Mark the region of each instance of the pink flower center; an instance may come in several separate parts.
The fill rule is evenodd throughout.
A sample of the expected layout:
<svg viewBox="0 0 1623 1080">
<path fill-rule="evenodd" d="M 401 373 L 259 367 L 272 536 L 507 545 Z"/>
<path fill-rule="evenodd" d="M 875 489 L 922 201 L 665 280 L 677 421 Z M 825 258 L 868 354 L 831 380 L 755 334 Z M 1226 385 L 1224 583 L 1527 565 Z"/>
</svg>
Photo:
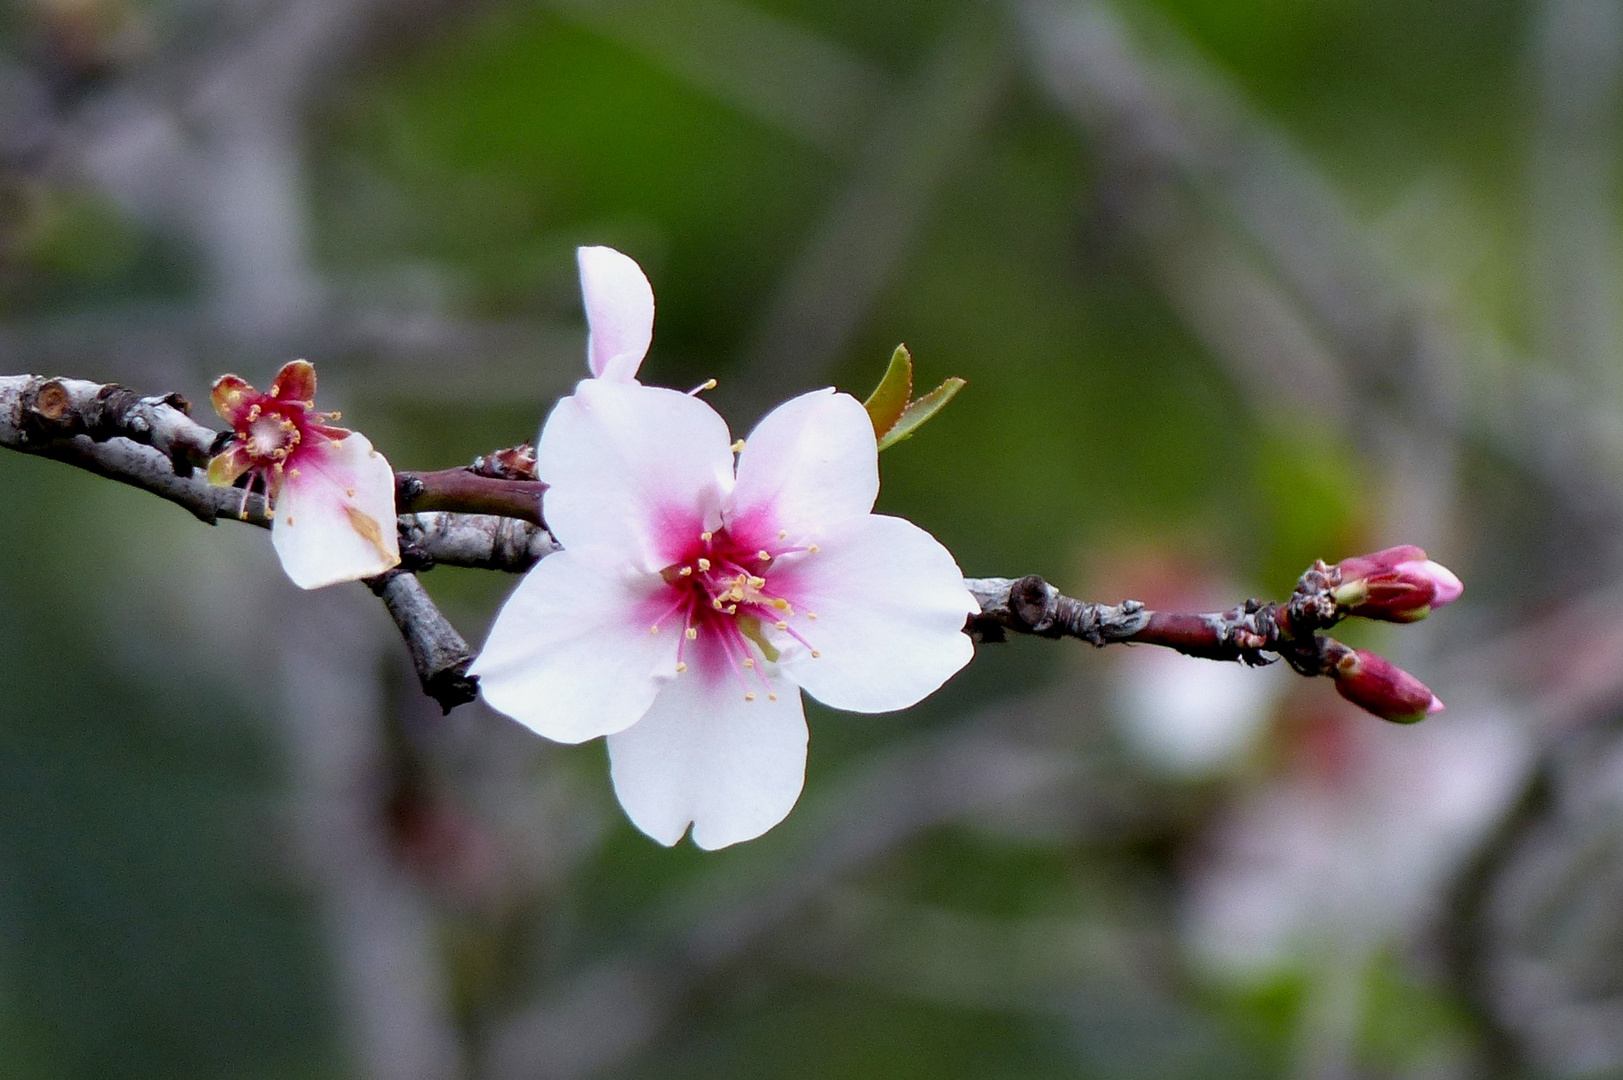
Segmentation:
<svg viewBox="0 0 1623 1080">
<path fill-rule="evenodd" d="M 298 423 L 281 412 L 264 412 L 259 404 L 250 407 L 244 440 L 247 450 L 257 466 L 262 468 L 280 464 L 297 448 L 302 438 Z"/>
<path fill-rule="evenodd" d="M 774 588 L 772 577 L 778 558 L 794 553 L 816 554 L 818 548 L 785 545 L 786 534 L 780 533 L 777 543 L 768 547 L 745 546 L 734 540 L 725 527 L 700 534 L 686 557 L 660 571 L 667 588 L 660 595 L 660 614 L 649 627 L 652 634 L 680 627 L 676 670 L 679 675 L 689 670 L 690 660 L 710 675 L 731 670 L 744 689 L 746 701 L 756 700 L 751 675 L 772 701 L 777 698 L 758 660 L 777 661 L 779 653 L 765 634 L 768 627 L 787 634 L 817 658 L 820 654 L 793 624 L 818 618 L 815 613 L 798 610 L 781 588 Z"/>
</svg>

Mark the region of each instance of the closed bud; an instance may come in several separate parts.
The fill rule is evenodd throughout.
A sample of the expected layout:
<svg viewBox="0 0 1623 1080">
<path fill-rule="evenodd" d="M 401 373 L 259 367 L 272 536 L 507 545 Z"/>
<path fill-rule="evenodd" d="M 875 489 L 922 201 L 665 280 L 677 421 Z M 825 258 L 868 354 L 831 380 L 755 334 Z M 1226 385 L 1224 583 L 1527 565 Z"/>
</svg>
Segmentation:
<svg viewBox="0 0 1623 1080">
<path fill-rule="evenodd" d="M 1428 559 L 1424 551 L 1412 545 L 1403 545 L 1371 554 L 1353 557 L 1342 561 L 1333 568 L 1332 596 L 1343 614 L 1383 621 L 1406 623 L 1423 619 L 1434 609 L 1452 602 L 1463 593 L 1463 585 L 1457 576 L 1440 564 Z"/>
<path fill-rule="evenodd" d="M 1444 709 L 1443 703 L 1417 678 L 1375 653 L 1334 643 L 1340 649 L 1329 671 L 1341 696 L 1373 715 L 1392 722 L 1408 724 L 1417 722 Z"/>
</svg>

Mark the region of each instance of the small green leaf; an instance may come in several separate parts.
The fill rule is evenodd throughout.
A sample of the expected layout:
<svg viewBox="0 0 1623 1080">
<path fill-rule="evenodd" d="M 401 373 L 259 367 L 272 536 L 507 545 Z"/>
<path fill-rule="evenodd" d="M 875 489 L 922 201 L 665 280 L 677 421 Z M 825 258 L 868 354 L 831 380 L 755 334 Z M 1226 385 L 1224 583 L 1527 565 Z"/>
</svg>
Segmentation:
<svg viewBox="0 0 1623 1080">
<path fill-rule="evenodd" d="M 896 421 L 879 439 L 878 448 L 883 450 L 909 437 L 921 426 L 936 415 L 966 384 L 966 380 L 955 376 L 946 380 L 939 386 L 907 406 Z"/>
<path fill-rule="evenodd" d="M 913 386 L 913 374 L 911 357 L 905 345 L 897 345 L 886 372 L 881 381 L 864 404 L 873 424 L 876 438 L 882 440 L 901 418 L 907 409 Z"/>
</svg>

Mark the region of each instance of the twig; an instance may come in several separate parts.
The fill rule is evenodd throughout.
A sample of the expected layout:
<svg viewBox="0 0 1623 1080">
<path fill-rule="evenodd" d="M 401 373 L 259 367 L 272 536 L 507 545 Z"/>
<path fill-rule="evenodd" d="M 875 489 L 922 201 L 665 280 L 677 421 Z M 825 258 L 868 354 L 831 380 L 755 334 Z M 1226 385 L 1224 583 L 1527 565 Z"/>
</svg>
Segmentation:
<svg viewBox="0 0 1623 1080">
<path fill-rule="evenodd" d="M 474 656 L 469 646 L 434 603 L 414 573 L 396 568 L 366 582 L 383 602 L 405 638 L 423 692 L 437 702 L 445 715 L 457 706 L 474 701 L 478 694 L 477 678 L 466 674 Z"/>
<path fill-rule="evenodd" d="M 1290 600 L 1266 604 L 1252 599 L 1226 612 L 1194 613 L 1155 611 L 1132 599 L 1110 606 L 1068 598 L 1040 577 L 966 579 L 966 585 L 981 605 L 981 614 L 970 619 L 966 629 L 981 641 L 1000 641 L 1009 632 L 1052 638 L 1075 637 L 1098 647 L 1122 643 L 1154 644 L 1196 657 L 1260 666 L 1272 662 L 1266 654 L 1275 654 L 1304 676 L 1328 675 L 1336 644 L 1319 634 L 1340 620 L 1327 567 L 1321 561 L 1304 573 Z"/>
<path fill-rule="evenodd" d="M 396 505 L 398 513 L 411 513 L 421 511 L 446 511 L 497 515 L 542 524 L 540 498 L 547 485 L 534 480 L 502 479 L 479 475 L 470 467 L 424 473 L 404 471 L 396 472 Z"/>
</svg>

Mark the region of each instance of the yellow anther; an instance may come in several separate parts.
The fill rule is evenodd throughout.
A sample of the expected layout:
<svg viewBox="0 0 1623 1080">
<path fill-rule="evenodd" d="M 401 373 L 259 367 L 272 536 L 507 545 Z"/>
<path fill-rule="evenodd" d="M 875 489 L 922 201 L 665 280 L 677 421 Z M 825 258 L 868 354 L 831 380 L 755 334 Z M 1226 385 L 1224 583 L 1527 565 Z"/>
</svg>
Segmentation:
<svg viewBox="0 0 1623 1080">
<path fill-rule="evenodd" d="M 692 575 L 694 571 L 691 566 L 683 566 L 679 572 L 679 576 L 686 577 Z"/>
<path fill-rule="evenodd" d="M 747 577 L 747 584 L 751 587 L 759 589 L 766 585 L 766 579 L 758 576 Z"/>
<path fill-rule="evenodd" d="M 782 598 L 775 598 L 770 602 L 771 606 L 780 611 L 792 614 L 793 609 L 789 602 Z"/>
<path fill-rule="evenodd" d="M 806 616 L 807 618 L 814 621 L 818 619 L 818 615 L 816 613 L 807 611 Z"/>
<path fill-rule="evenodd" d="M 346 495 L 350 498 L 354 498 L 356 494 L 356 489 L 352 488 L 346 488 Z"/>
<path fill-rule="evenodd" d="M 784 621 L 779 621 L 774 624 L 776 629 L 781 630 L 788 630 L 788 624 Z"/>
<path fill-rule="evenodd" d="M 287 469 L 287 473 L 289 477 L 294 479 L 298 478 L 300 474 L 300 470 L 296 468 Z M 349 493 L 353 496 L 353 490 Z"/>
<path fill-rule="evenodd" d="M 757 552 L 756 555 L 757 560 L 762 561 L 770 561 L 771 557 L 770 553 L 763 549 Z"/>
<path fill-rule="evenodd" d="M 807 550 L 811 554 L 815 554 L 820 552 L 820 546 L 814 543 L 809 545 Z"/>
<path fill-rule="evenodd" d="M 743 666 L 748 669 L 753 669 L 755 666 L 755 661 L 751 658 L 746 657 L 742 662 Z"/>
<path fill-rule="evenodd" d="M 778 534 L 778 539 L 782 540 L 786 539 L 788 535 L 787 530 L 780 530 Z"/>
<path fill-rule="evenodd" d="M 697 629 L 693 627 L 688 627 L 685 631 L 685 635 L 688 640 L 696 640 L 698 633 Z"/>
<path fill-rule="evenodd" d="M 656 635 L 660 632 L 660 628 L 658 624 L 650 625 L 649 632 L 652 635 Z"/>
<path fill-rule="evenodd" d="M 813 649 L 811 652 L 811 656 L 814 658 L 820 658 L 821 655 L 819 650 Z"/>
<path fill-rule="evenodd" d="M 735 603 L 733 604 L 728 604 L 725 610 L 727 614 L 736 614 L 739 606 Z"/>
<path fill-rule="evenodd" d="M 774 693 L 769 693 L 769 701 L 778 701 L 778 696 Z"/>
<path fill-rule="evenodd" d="M 700 571 L 707 571 L 711 569 L 711 561 L 705 558 L 701 558 L 697 560 L 697 566 Z"/>
<path fill-rule="evenodd" d="M 756 700 L 756 694 L 753 692 L 747 692 L 745 695 L 745 702 L 752 702 Z"/>
<path fill-rule="evenodd" d="M 675 669 L 678 674 L 685 673 L 688 669 L 688 665 L 684 662 L 680 661 L 676 664 Z"/>
<path fill-rule="evenodd" d="M 713 533 L 708 531 L 700 533 L 700 540 L 707 543 L 713 539 Z"/>
<path fill-rule="evenodd" d="M 724 609 L 724 605 L 721 599 L 718 597 L 712 599 L 712 605 L 714 609 L 719 611 Z"/>
<path fill-rule="evenodd" d="M 731 452 L 735 454 L 741 453 L 745 445 L 745 440 L 741 438 L 731 445 Z"/>
</svg>

